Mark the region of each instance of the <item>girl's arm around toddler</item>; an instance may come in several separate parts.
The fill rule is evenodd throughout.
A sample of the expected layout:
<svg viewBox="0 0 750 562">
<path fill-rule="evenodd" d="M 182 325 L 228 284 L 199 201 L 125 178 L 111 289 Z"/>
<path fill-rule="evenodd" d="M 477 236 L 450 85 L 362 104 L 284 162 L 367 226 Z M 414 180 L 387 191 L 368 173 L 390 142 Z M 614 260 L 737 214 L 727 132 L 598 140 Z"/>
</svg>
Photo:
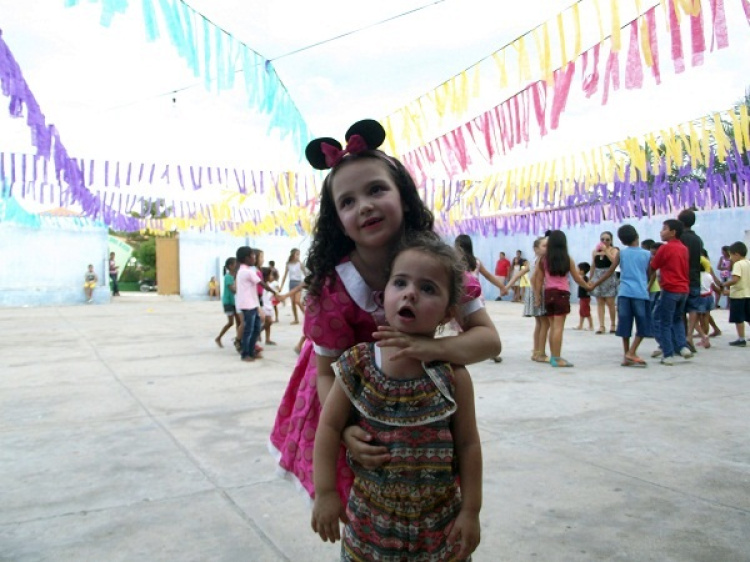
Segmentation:
<svg viewBox="0 0 750 562">
<path fill-rule="evenodd" d="M 467 558 L 477 547 L 480 541 L 480 531 L 479 514 L 482 503 L 482 454 L 475 413 L 475 406 L 473 386 L 468 372 L 464 367 L 454 367 L 455 397 L 457 409 L 452 419 L 452 426 L 455 452 L 458 462 L 462 503 L 461 508 L 448 537 L 448 543 L 460 542 L 460 550 L 456 558 L 462 559 Z"/>
<path fill-rule="evenodd" d="M 436 339 L 431 337 L 413 336 L 401 332 L 389 326 L 379 326 L 377 331 L 373 334 L 380 347 L 400 347 L 400 351 L 394 355 L 393 359 L 404 357 L 415 358 L 427 363 L 437 360 L 463 365 L 479 362 L 499 355 L 502 349 L 500 338 L 493 322 L 485 308 L 481 308 L 469 315 L 462 324 L 463 332 L 455 336 L 450 336 Z"/>
</svg>

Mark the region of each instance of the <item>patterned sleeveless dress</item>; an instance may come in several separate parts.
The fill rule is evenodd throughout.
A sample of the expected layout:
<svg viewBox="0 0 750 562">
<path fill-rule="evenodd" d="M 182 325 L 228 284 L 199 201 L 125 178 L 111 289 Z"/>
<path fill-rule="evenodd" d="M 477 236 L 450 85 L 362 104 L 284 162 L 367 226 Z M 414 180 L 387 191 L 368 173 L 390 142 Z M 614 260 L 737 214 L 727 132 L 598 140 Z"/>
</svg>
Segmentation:
<svg viewBox="0 0 750 562">
<path fill-rule="evenodd" d="M 304 332 L 307 337 L 280 404 L 270 436 L 269 449 L 277 462 L 277 473 L 293 480 L 311 499 L 314 495 L 312 464 L 315 433 L 317 429 L 321 408 L 316 389 L 317 377 L 316 355 L 338 358 L 345 351 L 360 342 L 373 342 L 372 333 L 385 322 L 381 293 L 371 290 L 349 259 L 345 258 L 336 268 L 336 275 L 323 288 L 319 297 L 308 296 L 304 320 Z M 464 294 L 459 313 L 463 319 L 484 307 L 481 297 L 481 284 L 467 272 L 464 277 Z M 346 461 L 343 445 L 337 469 L 337 487 L 342 501 L 346 503 L 354 477 Z"/>
<path fill-rule="evenodd" d="M 350 523 L 345 527 L 342 542 L 341 560 L 350 561 L 376 560 L 386 562 L 407 560 L 431 562 L 455 560 L 455 552 L 460 546 L 447 544 L 448 530 L 460 511 L 461 504 L 450 419 L 455 410 L 453 372 L 449 364 L 437 362 L 424 366 L 424 373 L 419 377 L 403 380 L 389 378 L 376 367 L 374 343 L 362 343 L 346 351 L 334 365 L 334 373 L 353 404 L 352 413 L 355 422 L 375 437 L 374 442 L 388 446 L 391 457 L 389 462 L 375 470 L 369 470 L 348 459 L 355 476 L 346 509 Z"/>
</svg>

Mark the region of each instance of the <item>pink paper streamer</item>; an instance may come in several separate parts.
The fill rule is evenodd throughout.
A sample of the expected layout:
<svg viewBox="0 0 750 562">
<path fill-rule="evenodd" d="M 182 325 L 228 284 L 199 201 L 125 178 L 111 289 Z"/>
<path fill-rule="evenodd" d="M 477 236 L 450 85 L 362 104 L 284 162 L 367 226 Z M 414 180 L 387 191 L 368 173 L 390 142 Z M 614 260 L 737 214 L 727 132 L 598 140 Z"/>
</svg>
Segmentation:
<svg viewBox="0 0 750 562">
<path fill-rule="evenodd" d="M 591 73 L 586 77 L 586 67 L 588 63 L 589 50 L 584 53 L 583 72 L 584 76 L 583 81 L 583 90 L 587 98 L 589 98 L 597 91 L 599 80 L 599 73 L 598 69 L 599 65 L 600 51 L 601 44 L 596 44 L 592 50 L 593 57 Z"/>
<path fill-rule="evenodd" d="M 697 15 L 690 17 L 691 31 L 692 65 L 697 66 L 702 65 L 704 61 L 704 54 L 706 50 L 706 45 L 704 31 L 703 8 L 702 6 Z"/>
<path fill-rule="evenodd" d="M 547 90 L 547 84 L 545 80 L 540 80 L 531 85 L 532 91 L 532 96 L 534 108 L 534 112 L 540 132 L 540 134 L 543 138 L 547 133 L 546 120 Z"/>
<path fill-rule="evenodd" d="M 669 0 L 668 4 L 669 18 L 669 28 L 671 36 L 671 52 L 676 74 L 682 73 L 685 69 L 680 27 L 678 22 L 675 4 L 675 0 Z"/>
<path fill-rule="evenodd" d="M 620 84 L 619 75 L 619 59 L 618 52 L 612 50 L 609 55 L 605 70 L 604 83 L 604 88 L 602 101 L 602 105 L 606 105 L 608 101 L 610 82 L 612 83 L 612 86 L 615 91 L 619 89 Z"/>
<path fill-rule="evenodd" d="M 646 13 L 648 37 L 653 64 L 652 65 L 652 73 L 655 79 L 657 85 L 661 83 L 658 41 L 656 30 L 655 13 L 655 8 L 653 8 Z"/>
<path fill-rule="evenodd" d="M 560 116 L 565 107 L 572 83 L 572 79 L 575 73 L 575 63 L 571 61 L 564 70 L 556 70 L 554 73 L 554 96 L 551 110 L 550 121 L 550 127 L 553 131 L 558 128 Z"/>
<path fill-rule="evenodd" d="M 711 49 L 713 52 L 715 45 L 717 49 L 722 49 L 728 47 L 729 44 L 726 17 L 724 4 L 724 0 L 710 0 L 712 15 L 712 36 Z"/>
<path fill-rule="evenodd" d="M 630 25 L 631 31 L 625 74 L 625 89 L 641 89 L 643 82 L 643 70 L 639 45 L 638 30 L 638 20 L 634 20 Z"/>
</svg>

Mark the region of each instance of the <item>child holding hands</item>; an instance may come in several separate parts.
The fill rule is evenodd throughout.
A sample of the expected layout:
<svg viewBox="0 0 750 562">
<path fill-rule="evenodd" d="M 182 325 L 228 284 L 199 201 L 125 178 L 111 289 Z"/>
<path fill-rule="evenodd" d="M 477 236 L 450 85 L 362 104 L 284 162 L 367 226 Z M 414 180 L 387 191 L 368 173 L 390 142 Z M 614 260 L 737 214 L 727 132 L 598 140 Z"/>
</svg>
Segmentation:
<svg viewBox="0 0 750 562">
<path fill-rule="evenodd" d="M 482 473 L 481 449 L 476 422 L 472 382 L 465 368 L 438 361 L 427 364 L 411 357 L 395 357 L 396 349 L 363 342 L 345 352 L 333 366 L 336 379 L 323 408 L 315 440 L 314 457 L 315 500 L 311 525 L 324 541 L 340 539 L 339 519 L 345 522 L 341 560 L 386 560 L 420 559 L 437 561 L 466 560 L 479 544 Z M 384 308 L 387 322 L 404 333 L 430 337 L 457 312 L 462 281 L 462 268 L 456 253 L 436 237 L 424 234 L 405 242 L 394 262 L 384 295 Z M 355 477 L 345 510 L 336 488 L 336 465 L 343 429 L 352 421 L 388 449 L 390 460 L 377 469 L 369 469 L 348 458 Z"/>
<path fill-rule="evenodd" d="M 564 232 L 557 230 L 552 230 L 547 238 L 546 256 L 540 262 L 534 273 L 532 281 L 535 305 L 539 306 L 543 303 L 550 324 L 549 341 L 551 355 L 549 361 L 552 367 L 573 367 L 573 364 L 562 357 L 561 352 L 565 320 L 570 312 L 570 285 L 568 279 L 568 273 L 572 275 L 577 284 L 591 291 L 597 285 L 586 282 L 580 274 L 574 259 L 568 255 L 567 240 Z"/>
</svg>

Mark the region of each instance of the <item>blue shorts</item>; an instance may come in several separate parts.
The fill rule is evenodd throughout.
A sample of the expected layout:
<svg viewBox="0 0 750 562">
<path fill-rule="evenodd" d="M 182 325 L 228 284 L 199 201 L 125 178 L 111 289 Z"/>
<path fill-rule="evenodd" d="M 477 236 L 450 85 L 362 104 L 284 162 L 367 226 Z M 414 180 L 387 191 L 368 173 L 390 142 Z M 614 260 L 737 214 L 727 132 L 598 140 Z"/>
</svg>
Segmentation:
<svg viewBox="0 0 750 562">
<path fill-rule="evenodd" d="M 653 336 L 651 305 L 650 300 L 630 298 L 631 297 L 617 297 L 618 322 L 616 335 L 625 338 L 630 338 L 632 334 L 633 321 L 635 321 L 636 329 L 636 336 L 644 338 Z"/>
<path fill-rule="evenodd" d="M 707 312 L 701 309 L 703 305 L 702 302 L 702 298 L 700 295 L 700 288 L 690 287 L 685 307 L 685 312 L 689 313 L 692 312 Z"/>
<path fill-rule="evenodd" d="M 695 312 L 701 314 L 706 313 L 710 313 L 713 309 L 715 304 L 713 295 L 709 294 L 709 295 L 699 297 L 695 304 L 696 306 Z"/>
</svg>

